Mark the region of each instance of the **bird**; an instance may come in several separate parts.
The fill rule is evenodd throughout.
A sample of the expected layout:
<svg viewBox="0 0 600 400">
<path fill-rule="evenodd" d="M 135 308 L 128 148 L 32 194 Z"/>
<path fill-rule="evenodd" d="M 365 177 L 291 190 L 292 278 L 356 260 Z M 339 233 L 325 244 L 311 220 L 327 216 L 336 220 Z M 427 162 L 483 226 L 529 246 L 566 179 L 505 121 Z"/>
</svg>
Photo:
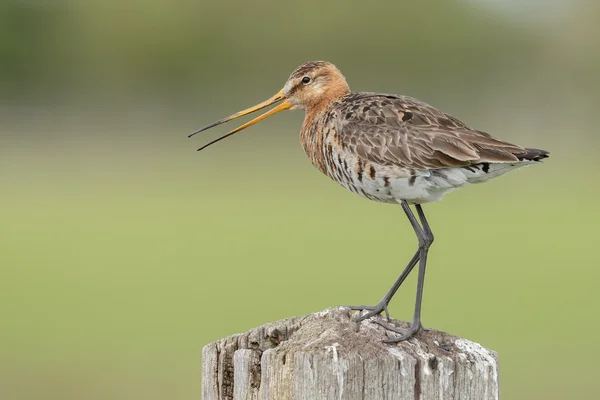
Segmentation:
<svg viewBox="0 0 600 400">
<path fill-rule="evenodd" d="M 442 200 L 446 194 L 466 185 L 485 182 L 518 168 L 540 162 L 549 156 L 549 151 L 524 147 L 498 139 L 485 132 L 470 127 L 458 119 L 418 99 L 403 95 L 351 91 L 345 77 L 336 66 L 326 61 L 310 61 L 302 64 L 293 71 L 280 91 L 266 101 L 212 123 L 188 135 L 190 137 L 211 128 L 278 103 L 268 111 L 198 149 L 202 150 L 264 119 L 284 110 L 304 110 L 305 114 L 300 133 L 300 143 L 309 159 L 316 168 L 349 191 L 372 201 L 401 205 L 417 238 L 417 250 L 389 290 L 375 306 L 350 306 L 350 310 L 359 310 L 357 323 L 385 313 L 387 322 L 377 318 L 370 319 L 396 335 L 386 341 L 390 343 L 402 342 L 412 337 L 422 329 L 421 314 L 427 257 L 435 237 L 423 210 L 423 204 Z M 418 263 L 418 272 L 414 311 L 408 328 L 403 329 L 391 324 L 388 306 L 394 295 Z"/>
</svg>

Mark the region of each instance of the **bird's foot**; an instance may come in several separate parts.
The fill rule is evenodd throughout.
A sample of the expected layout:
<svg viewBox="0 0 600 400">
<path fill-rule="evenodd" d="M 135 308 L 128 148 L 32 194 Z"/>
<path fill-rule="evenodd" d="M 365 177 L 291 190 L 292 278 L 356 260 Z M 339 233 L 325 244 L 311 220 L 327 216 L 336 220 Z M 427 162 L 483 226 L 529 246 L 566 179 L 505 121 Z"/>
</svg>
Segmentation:
<svg viewBox="0 0 600 400">
<path fill-rule="evenodd" d="M 388 303 L 381 300 L 377 305 L 373 306 L 365 306 L 367 305 L 359 306 L 349 306 L 350 310 L 359 311 L 359 316 L 356 320 L 356 322 L 360 322 L 385 312 L 386 317 L 387 321 L 391 321 L 388 309 Z M 362 311 L 369 311 L 366 313 L 360 315 Z"/>
<path fill-rule="evenodd" d="M 384 340 L 385 343 L 398 343 L 409 339 L 421 330 L 429 331 L 431 329 L 425 329 L 420 322 L 414 322 L 406 329 L 402 329 L 397 327 L 393 325 L 388 324 L 380 320 L 373 320 L 372 322 L 377 324 L 381 326 L 385 329 L 389 331 L 397 333 L 401 335 L 399 338 L 392 338 Z"/>
</svg>

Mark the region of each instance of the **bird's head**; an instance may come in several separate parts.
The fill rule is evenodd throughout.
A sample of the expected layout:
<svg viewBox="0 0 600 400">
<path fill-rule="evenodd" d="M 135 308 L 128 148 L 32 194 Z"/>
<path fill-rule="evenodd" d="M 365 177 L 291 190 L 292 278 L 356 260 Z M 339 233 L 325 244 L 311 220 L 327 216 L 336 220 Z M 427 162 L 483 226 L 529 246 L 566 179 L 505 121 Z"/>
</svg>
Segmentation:
<svg viewBox="0 0 600 400">
<path fill-rule="evenodd" d="M 311 109 L 323 103 L 327 103 L 336 98 L 349 92 L 349 88 L 344 77 L 341 73 L 333 64 L 323 61 L 313 61 L 302 64 L 294 70 L 286 82 L 282 90 L 283 94 L 289 103 L 292 104 L 292 109 Z"/>
<path fill-rule="evenodd" d="M 254 106 L 217 121 L 205 127 L 190 134 L 190 137 L 205 130 L 229 121 L 249 114 L 279 102 L 282 102 L 270 110 L 202 147 L 197 150 L 201 150 L 262 120 L 283 110 L 296 109 L 305 109 L 309 112 L 317 112 L 336 99 L 350 91 L 345 79 L 341 73 L 333 64 L 323 61 L 311 61 L 303 64 L 294 70 L 281 90 L 269 99 Z"/>
</svg>

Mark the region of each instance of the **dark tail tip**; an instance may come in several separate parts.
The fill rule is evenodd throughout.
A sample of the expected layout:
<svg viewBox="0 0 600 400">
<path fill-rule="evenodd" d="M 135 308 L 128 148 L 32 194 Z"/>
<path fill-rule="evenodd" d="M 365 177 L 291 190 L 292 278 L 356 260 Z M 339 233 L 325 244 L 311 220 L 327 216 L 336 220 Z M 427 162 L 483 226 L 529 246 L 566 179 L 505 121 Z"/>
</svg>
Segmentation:
<svg viewBox="0 0 600 400">
<path fill-rule="evenodd" d="M 540 161 L 544 159 L 549 157 L 549 152 L 544 150 L 538 149 L 528 148 L 527 147 L 526 152 L 515 154 L 516 157 L 521 161 Z"/>
</svg>

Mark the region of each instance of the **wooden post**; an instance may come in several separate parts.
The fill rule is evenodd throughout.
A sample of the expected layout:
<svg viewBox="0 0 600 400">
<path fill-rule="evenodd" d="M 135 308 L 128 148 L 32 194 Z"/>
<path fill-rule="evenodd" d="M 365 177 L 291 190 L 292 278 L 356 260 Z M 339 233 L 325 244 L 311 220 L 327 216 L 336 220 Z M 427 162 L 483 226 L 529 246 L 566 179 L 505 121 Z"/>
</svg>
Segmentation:
<svg viewBox="0 0 600 400">
<path fill-rule="evenodd" d="M 202 400 L 382 400 L 451 400 L 490 400 L 499 398 L 497 354 L 477 344 L 436 330 L 421 331 L 417 336 L 399 344 L 386 344 L 381 340 L 394 336 L 379 325 L 366 321 L 359 324 L 351 320 L 350 309 L 340 307 L 305 316 L 291 318 L 272 323 L 208 344 L 203 348 L 202 383 Z M 400 326 L 406 323 L 394 321 Z"/>
</svg>

